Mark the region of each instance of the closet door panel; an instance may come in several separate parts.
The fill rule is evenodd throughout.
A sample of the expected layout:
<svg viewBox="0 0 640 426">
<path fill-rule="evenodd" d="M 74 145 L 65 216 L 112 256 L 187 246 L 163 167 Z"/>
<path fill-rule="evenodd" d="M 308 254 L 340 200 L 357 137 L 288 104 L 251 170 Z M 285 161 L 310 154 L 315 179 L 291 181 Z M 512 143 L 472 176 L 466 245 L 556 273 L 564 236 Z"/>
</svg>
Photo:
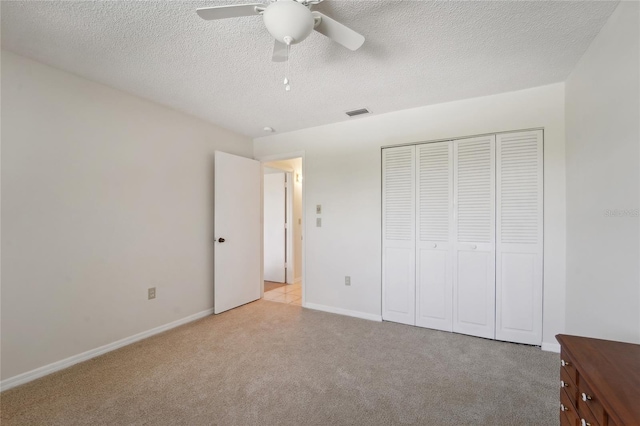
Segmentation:
<svg viewBox="0 0 640 426">
<path fill-rule="evenodd" d="M 385 309 L 385 314 L 384 319 L 388 320 L 412 325 L 414 324 L 413 317 L 414 292 L 415 288 L 414 283 L 414 272 L 413 249 L 404 248 L 387 247 L 384 253 L 386 258 L 385 281 L 386 286 Z"/>
<path fill-rule="evenodd" d="M 488 306 L 489 299 L 493 296 L 493 283 L 489 281 L 492 275 L 490 271 L 493 267 L 491 253 L 486 251 L 458 250 L 457 286 L 458 302 L 458 327 L 469 327 L 469 331 L 479 327 L 485 327 L 492 322 L 493 313 Z M 482 337 L 492 337 L 487 334 Z M 479 330 L 477 334 L 483 334 Z"/>
<path fill-rule="evenodd" d="M 454 141 L 454 268 L 453 283 L 453 331 L 486 338 L 495 338 L 495 135 Z"/>
<path fill-rule="evenodd" d="M 453 277 L 452 262 L 453 214 L 453 153 L 452 142 L 439 142 L 416 146 L 417 184 L 416 192 L 417 208 L 417 237 L 416 248 L 417 252 L 416 287 L 416 325 L 446 331 L 452 331 L 452 307 Z"/>
<path fill-rule="evenodd" d="M 531 131 L 497 135 L 496 145 L 497 155 L 497 237 L 496 316 L 496 338 L 501 340 L 540 345 L 542 340 L 543 238 L 543 138 L 542 131 Z"/>
<path fill-rule="evenodd" d="M 451 324 L 451 289 L 450 254 L 445 250 L 418 249 L 418 292 L 417 297 L 418 301 L 416 325 L 424 327 L 448 331 L 452 331 Z"/>
<path fill-rule="evenodd" d="M 499 251 L 498 256 L 498 264 L 497 277 L 501 284 L 499 290 L 497 288 L 497 309 L 500 317 L 497 321 L 497 333 L 496 338 L 500 340 L 517 341 L 521 343 L 539 344 L 542 342 L 514 340 L 507 335 L 517 333 L 532 332 L 536 327 L 536 304 L 537 283 L 541 277 L 537 272 L 539 266 L 536 253 L 527 253 L 521 250 L 513 250 L 513 252 Z"/>
<path fill-rule="evenodd" d="M 415 146 L 383 149 L 382 158 L 383 184 L 382 192 L 383 202 L 383 295 L 382 305 L 384 320 L 415 325 L 415 235 L 416 231 L 415 218 Z"/>
</svg>

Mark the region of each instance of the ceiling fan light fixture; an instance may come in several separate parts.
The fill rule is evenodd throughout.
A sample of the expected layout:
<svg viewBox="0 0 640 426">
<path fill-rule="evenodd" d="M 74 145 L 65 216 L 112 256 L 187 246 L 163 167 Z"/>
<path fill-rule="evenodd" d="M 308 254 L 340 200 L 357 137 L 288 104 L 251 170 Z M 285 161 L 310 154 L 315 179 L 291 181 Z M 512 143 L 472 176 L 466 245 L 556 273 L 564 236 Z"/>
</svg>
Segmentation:
<svg viewBox="0 0 640 426">
<path fill-rule="evenodd" d="M 302 4 L 294 0 L 278 0 L 267 7 L 263 13 L 263 19 L 266 27 L 270 34 L 277 40 L 282 43 L 288 44 L 296 44 L 301 42 L 308 37 L 313 30 L 315 23 L 314 18 L 310 10 Z"/>
</svg>

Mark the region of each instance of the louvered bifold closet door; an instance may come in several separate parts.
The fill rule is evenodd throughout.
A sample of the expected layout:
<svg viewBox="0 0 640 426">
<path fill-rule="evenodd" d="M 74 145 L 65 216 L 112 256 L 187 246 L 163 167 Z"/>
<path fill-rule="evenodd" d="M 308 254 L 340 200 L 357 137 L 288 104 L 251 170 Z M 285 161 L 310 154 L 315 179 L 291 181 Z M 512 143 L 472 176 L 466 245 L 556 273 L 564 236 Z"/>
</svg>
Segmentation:
<svg viewBox="0 0 640 426">
<path fill-rule="evenodd" d="M 382 302 L 383 314 L 383 319 L 411 325 L 415 325 L 415 164 L 415 146 L 382 149 L 382 167 L 383 177 L 382 181 L 383 229 L 383 298 Z"/>
<path fill-rule="evenodd" d="M 521 343 L 540 345 L 542 340 L 543 243 L 543 134 L 541 130 L 497 135 L 497 251 L 496 278 L 496 339 Z"/>
<path fill-rule="evenodd" d="M 416 190 L 417 211 L 416 272 L 416 325 L 446 331 L 452 331 L 453 281 L 452 273 L 453 245 L 453 142 L 439 142 L 416 146 L 417 185 Z"/>
<path fill-rule="evenodd" d="M 454 141 L 454 225 L 453 324 L 453 331 L 486 338 L 495 338 L 495 135 Z"/>
</svg>

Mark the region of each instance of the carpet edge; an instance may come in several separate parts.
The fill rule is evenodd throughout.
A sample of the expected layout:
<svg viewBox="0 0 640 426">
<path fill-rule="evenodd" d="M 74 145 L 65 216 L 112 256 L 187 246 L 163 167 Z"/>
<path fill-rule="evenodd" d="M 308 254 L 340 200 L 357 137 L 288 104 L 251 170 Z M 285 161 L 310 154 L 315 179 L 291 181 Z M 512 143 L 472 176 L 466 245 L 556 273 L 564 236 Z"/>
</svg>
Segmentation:
<svg viewBox="0 0 640 426">
<path fill-rule="evenodd" d="M 136 334 L 116 341 L 81 353 L 17 375 L 0 381 L 0 392 L 7 390 L 64 369 L 73 365 L 80 363 L 144 339 L 171 329 L 205 317 L 213 314 L 213 308 L 205 310 L 171 322 Z"/>
</svg>

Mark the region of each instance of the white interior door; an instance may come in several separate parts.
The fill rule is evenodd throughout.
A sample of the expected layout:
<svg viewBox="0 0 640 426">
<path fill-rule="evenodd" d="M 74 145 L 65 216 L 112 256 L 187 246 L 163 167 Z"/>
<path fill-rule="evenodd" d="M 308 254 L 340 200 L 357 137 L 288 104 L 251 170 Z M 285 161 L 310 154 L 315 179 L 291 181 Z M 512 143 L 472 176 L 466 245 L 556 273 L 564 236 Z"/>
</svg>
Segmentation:
<svg viewBox="0 0 640 426">
<path fill-rule="evenodd" d="M 264 179 L 264 280 L 281 283 L 286 281 L 285 273 L 286 263 L 285 255 L 286 251 L 285 237 L 286 219 L 285 172 L 277 172 L 275 173 L 265 173 Z"/>
<path fill-rule="evenodd" d="M 521 343 L 540 345 L 542 341 L 543 241 L 543 140 L 542 130 L 497 135 L 496 145 L 497 155 L 497 176 L 496 307 L 496 339 Z"/>
<path fill-rule="evenodd" d="M 262 167 L 258 161 L 221 152 L 215 152 L 215 186 L 214 229 L 215 235 L 214 266 L 214 313 L 220 313 L 260 298 L 262 275 L 261 271 L 262 231 L 261 227 Z"/>
<path fill-rule="evenodd" d="M 454 231 L 453 316 L 453 331 L 486 338 L 495 338 L 495 135 L 454 141 Z"/>
<path fill-rule="evenodd" d="M 453 281 L 453 271 L 452 267 L 453 249 L 453 142 L 439 142 L 416 146 L 416 169 L 417 177 L 416 184 L 417 207 L 416 276 L 416 325 L 446 331 L 452 331 Z"/>
<path fill-rule="evenodd" d="M 383 288 L 382 309 L 383 319 L 411 325 L 415 325 L 415 146 L 388 148 L 383 150 L 382 159 L 383 180 L 382 184 L 383 226 Z"/>
</svg>

